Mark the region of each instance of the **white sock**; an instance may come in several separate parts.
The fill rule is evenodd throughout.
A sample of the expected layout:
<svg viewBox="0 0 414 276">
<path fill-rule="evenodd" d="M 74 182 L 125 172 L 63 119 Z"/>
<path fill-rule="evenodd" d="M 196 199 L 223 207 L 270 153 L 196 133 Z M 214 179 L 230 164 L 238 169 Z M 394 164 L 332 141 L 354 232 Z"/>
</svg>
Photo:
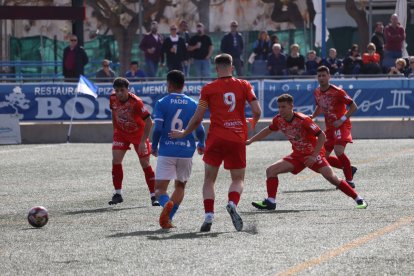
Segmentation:
<svg viewBox="0 0 414 276">
<path fill-rule="evenodd" d="M 214 218 L 214 213 L 210 213 L 212 212 L 208 213 L 205 213 L 205 222 L 210 223 L 212 223 Z"/>
<path fill-rule="evenodd" d="M 118 194 L 122 195 L 122 189 L 117 189 L 116 188 L 115 193 Z"/>
<path fill-rule="evenodd" d="M 363 200 L 363 197 L 362 199 L 359 195 L 355 198 L 353 199 L 357 202 L 359 200 Z"/>
<path fill-rule="evenodd" d="M 275 198 L 267 198 L 268 201 L 273 204 L 275 203 Z"/>
<path fill-rule="evenodd" d="M 155 196 L 155 193 L 150 193 L 150 195 L 151 197 Z"/>
<path fill-rule="evenodd" d="M 231 206 L 237 207 L 235 203 L 233 201 L 229 201 L 228 204 L 233 205 Z"/>
</svg>

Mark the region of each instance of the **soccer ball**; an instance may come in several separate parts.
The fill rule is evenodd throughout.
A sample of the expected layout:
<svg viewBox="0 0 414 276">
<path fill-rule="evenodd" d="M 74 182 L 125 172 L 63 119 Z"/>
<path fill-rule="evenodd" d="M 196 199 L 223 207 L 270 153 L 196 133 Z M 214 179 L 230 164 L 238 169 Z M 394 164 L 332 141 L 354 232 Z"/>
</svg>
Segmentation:
<svg viewBox="0 0 414 276">
<path fill-rule="evenodd" d="M 46 208 L 41 206 L 34 206 L 29 210 L 28 217 L 28 222 L 34 227 L 40 228 L 47 224 L 48 220 L 48 212 Z"/>
</svg>

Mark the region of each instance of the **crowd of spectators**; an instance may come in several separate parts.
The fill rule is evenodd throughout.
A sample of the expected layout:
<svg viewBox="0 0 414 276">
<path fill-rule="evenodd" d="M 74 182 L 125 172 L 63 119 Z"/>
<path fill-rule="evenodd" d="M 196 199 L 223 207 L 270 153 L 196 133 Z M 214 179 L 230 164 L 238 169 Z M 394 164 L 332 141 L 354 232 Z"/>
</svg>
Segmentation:
<svg viewBox="0 0 414 276">
<path fill-rule="evenodd" d="M 222 36 L 219 52 L 230 54 L 233 58 L 236 76 L 246 76 L 245 68 L 252 70 L 248 74 L 258 76 L 288 76 L 315 75 L 319 66 L 324 65 L 328 67 L 332 75 L 369 75 L 384 74 L 413 77 L 414 57 L 402 59 L 405 40 L 405 31 L 398 21 L 398 16 L 393 14 L 388 25 L 384 27 L 383 22 L 377 22 L 370 43 L 361 50 L 357 44 L 350 45 L 350 49 L 342 58 L 338 58 L 336 48 L 330 48 L 327 57 L 322 58 L 318 56 L 316 51 L 311 49 L 303 56 L 299 43 L 288 45 L 280 40 L 276 34 L 271 36 L 265 31 L 259 32 L 258 38 L 253 44 L 253 49 L 245 49 L 245 43 L 242 34 L 238 32 L 238 21 L 230 21 L 230 31 Z M 137 61 L 131 62 L 129 71 L 122 75 L 133 81 L 143 80 L 157 76 L 158 68 L 165 66 L 169 71 L 174 69 L 183 71 L 186 76 L 207 78 L 211 76 L 211 59 L 214 49 L 211 37 L 206 33 L 205 27 L 200 21 L 196 26 L 196 34 L 190 35 L 186 21 L 180 22 L 179 26 L 171 25 L 169 36 L 164 36 L 158 33 L 158 24 L 155 20 L 151 25 L 150 32 L 144 36 L 139 47 L 146 57 L 141 70 Z M 110 68 L 110 61 L 104 60 L 101 68 L 96 74 L 97 79 L 111 81 L 114 77 L 114 73 Z M 243 58 L 246 52 L 251 54 L 247 60 L 250 66 L 245 66 Z M 63 63 L 70 66 L 70 60 Z"/>
</svg>

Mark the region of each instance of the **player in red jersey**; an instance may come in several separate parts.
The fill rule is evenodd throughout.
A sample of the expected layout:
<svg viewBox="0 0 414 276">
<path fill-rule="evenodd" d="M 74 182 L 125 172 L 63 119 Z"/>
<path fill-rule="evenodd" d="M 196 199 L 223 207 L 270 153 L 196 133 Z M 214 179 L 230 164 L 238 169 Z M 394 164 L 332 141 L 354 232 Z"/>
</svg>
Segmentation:
<svg viewBox="0 0 414 276">
<path fill-rule="evenodd" d="M 130 150 L 130 144 L 132 144 L 137 154 L 142 168 L 144 172 L 147 185 L 150 192 L 151 200 L 153 206 L 160 206 L 155 196 L 155 181 L 154 172 L 150 164 L 150 157 L 151 149 L 148 137 L 153 124 L 150 115 L 141 99 L 129 91 L 129 81 L 124 78 L 116 78 L 113 83 L 114 92 L 110 96 L 110 108 L 112 111 L 112 119 L 114 131 L 113 137 L 112 152 L 113 157 L 112 164 L 112 174 L 115 191 L 111 201 L 109 201 L 109 205 L 117 204 L 123 202 L 122 193 L 122 185 L 123 175 L 122 162 L 127 150 Z"/>
<path fill-rule="evenodd" d="M 229 188 L 227 210 L 237 231 L 241 231 L 243 227 L 243 222 L 236 210 L 243 188 L 246 163 L 246 148 L 245 141 L 247 138 L 248 129 L 245 114 L 245 105 L 247 100 L 252 109 L 253 117 L 250 121 L 253 127 L 259 119 L 261 114 L 261 109 L 253 90 L 253 87 L 247 81 L 235 78 L 232 75 L 233 68 L 231 55 L 226 54 L 221 54 L 215 57 L 215 63 L 218 79 L 208 84 L 202 88 L 199 103 L 196 111 L 185 130 L 171 132 L 171 138 L 181 138 L 193 132 L 202 121 L 207 108 L 210 112 L 210 125 L 206 142 L 206 146 L 203 159 L 205 163 L 205 173 L 203 191 L 205 218 L 200 230 L 202 232 L 206 232 L 210 231 L 214 216 L 215 183 L 221 163 L 224 162 L 224 168 L 230 170 L 232 182 Z"/>
<path fill-rule="evenodd" d="M 353 176 L 357 169 L 351 165 L 351 163 L 348 157 L 345 153 L 345 148 L 348 143 L 352 143 L 352 139 L 351 130 L 352 126 L 349 117 L 357 110 L 357 106 L 351 97 L 342 89 L 329 83 L 330 77 L 330 70 L 325 66 L 320 66 L 317 71 L 317 75 L 319 86 L 314 92 L 316 108 L 310 118 L 314 118 L 321 113 L 324 113 L 326 129 L 325 131 L 327 139 L 325 145 L 327 160 L 331 166 L 342 169 L 347 182 L 350 186 L 354 188 Z M 333 149 L 336 156 L 329 156 Z"/>
<path fill-rule="evenodd" d="M 290 172 L 293 174 L 297 174 L 307 167 L 314 171 L 319 173 L 332 184 L 348 196 L 355 200 L 357 204 L 356 208 L 361 209 L 365 209 L 367 204 L 346 181 L 338 178 L 326 160 L 323 146 L 326 138 L 324 132 L 313 122 L 311 118 L 301 113 L 293 112 L 293 97 L 288 94 L 282 94 L 277 100 L 279 111 L 278 115 L 274 117 L 272 123 L 267 127 L 263 129 L 246 142 L 247 145 L 260 140 L 266 137 L 274 131 L 282 131 L 292 145 L 293 152 L 289 155 L 278 161 L 266 169 L 267 182 L 266 180 L 268 197 L 264 201 L 252 202 L 253 206 L 259 209 L 268 210 L 274 210 L 276 207 L 276 197 L 279 181 L 277 175 Z"/>
</svg>

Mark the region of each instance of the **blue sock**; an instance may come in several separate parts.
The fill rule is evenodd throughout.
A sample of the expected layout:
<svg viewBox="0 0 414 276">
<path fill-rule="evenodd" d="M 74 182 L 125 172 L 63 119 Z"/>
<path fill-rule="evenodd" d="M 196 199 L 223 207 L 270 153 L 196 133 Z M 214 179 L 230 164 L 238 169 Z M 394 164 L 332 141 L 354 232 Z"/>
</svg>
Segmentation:
<svg viewBox="0 0 414 276">
<path fill-rule="evenodd" d="M 179 207 L 179 206 L 178 204 L 174 204 L 174 205 L 171 211 L 169 217 L 171 221 L 173 218 L 173 217 L 177 211 Z"/>
<path fill-rule="evenodd" d="M 168 194 L 163 194 L 161 195 L 160 195 L 158 200 L 161 206 L 164 207 L 167 202 L 169 201 L 169 197 Z"/>
</svg>

